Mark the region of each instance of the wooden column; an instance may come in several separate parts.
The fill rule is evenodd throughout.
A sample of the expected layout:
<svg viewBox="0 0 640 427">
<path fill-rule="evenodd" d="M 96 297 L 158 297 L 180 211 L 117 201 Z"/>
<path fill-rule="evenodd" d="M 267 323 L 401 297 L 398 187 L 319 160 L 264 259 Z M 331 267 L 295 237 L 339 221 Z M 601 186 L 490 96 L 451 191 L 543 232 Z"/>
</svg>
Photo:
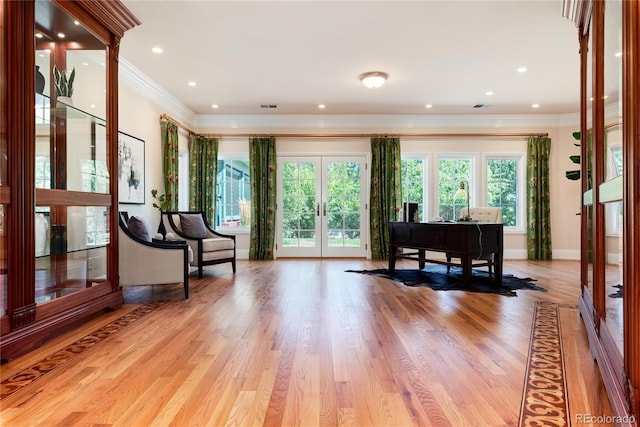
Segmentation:
<svg viewBox="0 0 640 427">
<path fill-rule="evenodd" d="M 30 1 L 5 1 L 7 54 L 7 81 L 12 83 L 7 85 L 7 102 L 11 107 L 7 109 L 8 167 L 8 185 L 10 189 L 10 201 L 7 211 L 6 224 L 7 242 L 20 242 L 21 251 L 9 250 L 7 262 L 9 275 L 8 279 L 7 304 L 9 319 L 12 330 L 23 328 L 35 321 L 36 308 L 35 299 L 35 257 L 23 254 L 35 254 L 35 235 L 34 226 L 35 199 L 34 195 L 35 181 L 35 129 L 34 98 L 24 94 L 35 94 L 35 27 L 34 23 L 35 3 Z"/>
</svg>

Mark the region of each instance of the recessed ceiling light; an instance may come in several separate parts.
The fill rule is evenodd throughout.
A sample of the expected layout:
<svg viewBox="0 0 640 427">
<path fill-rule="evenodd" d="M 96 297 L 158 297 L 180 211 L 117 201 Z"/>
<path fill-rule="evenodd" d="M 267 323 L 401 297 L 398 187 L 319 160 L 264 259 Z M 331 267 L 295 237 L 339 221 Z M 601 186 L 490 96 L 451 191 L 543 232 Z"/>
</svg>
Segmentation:
<svg viewBox="0 0 640 427">
<path fill-rule="evenodd" d="M 39 33 L 35 33 L 35 37 L 38 38 L 43 38 L 43 34 Z"/>
<path fill-rule="evenodd" d="M 65 34 L 60 32 L 59 34 L 58 32 L 57 36 L 60 38 L 64 38 L 66 37 Z"/>
<path fill-rule="evenodd" d="M 80 24 L 80 22 L 76 20 L 74 20 L 74 24 L 77 26 L 81 25 Z"/>
<path fill-rule="evenodd" d="M 532 104 L 532 108 L 538 108 L 541 106 L 538 104 Z"/>
<path fill-rule="evenodd" d="M 608 95 L 604 95 L 603 98 L 603 99 L 607 99 L 608 97 Z"/>
<path fill-rule="evenodd" d="M 525 67 L 520 67 L 516 70 L 520 73 L 523 73 L 527 71 L 527 68 Z"/>
<path fill-rule="evenodd" d="M 622 56 L 622 52 L 616 52 L 615 55 L 615 57 L 620 57 Z"/>
<path fill-rule="evenodd" d="M 82 64 L 83 66 L 87 66 L 90 65 L 86 62 L 83 62 Z"/>
<path fill-rule="evenodd" d="M 211 108 L 212 107 L 214 109 L 218 109 L 219 107 L 220 106 L 216 104 L 212 104 Z"/>
<path fill-rule="evenodd" d="M 318 107 L 320 109 L 325 109 L 326 107 L 326 105 L 324 104 L 319 104 Z"/>
<path fill-rule="evenodd" d="M 491 96 L 495 93 L 494 92 L 490 90 L 485 93 L 487 96 Z"/>
<path fill-rule="evenodd" d="M 159 54 L 163 52 L 163 49 L 160 47 L 156 47 L 158 46 L 152 48 L 152 50 L 153 53 Z"/>
<path fill-rule="evenodd" d="M 189 86 L 194 87 L 196 86 L 196 82 L 193 81 L 189 81 L 188 84 Z"/>
<path fill-rule="evenodd" d="M 433 105 L 431 104 L 427 104 L 426 103 L 425 108 L 429 109 L 433 107 Z"/>
</svg>

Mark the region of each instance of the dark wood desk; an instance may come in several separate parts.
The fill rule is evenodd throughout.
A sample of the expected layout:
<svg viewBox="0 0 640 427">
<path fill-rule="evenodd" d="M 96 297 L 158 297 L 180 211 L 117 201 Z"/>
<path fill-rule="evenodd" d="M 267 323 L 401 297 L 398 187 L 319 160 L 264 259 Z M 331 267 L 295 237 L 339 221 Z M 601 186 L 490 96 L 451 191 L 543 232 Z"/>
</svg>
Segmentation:
<svg viewBox="0 0 640 427">
<path fill-rule="evenodd" d="M 499 285 L 502 281 L 503 253 L 503 223 L 470 223 L 461 222 L 457 223 L 437 222 L 420 223 L 410 222 L 389 222 L 389 271 L 394 272 L 396 259 L 401 258 L 418 260 L 420 269 L 424 268 L 425 262 L 447 265 L 461 266 L 463 271 L 463 281 L 465 285 L 470 285 L 473 267 L 489 265 L 485 259 L 477 263 L 472 262 L 481 255 L 494 254 L 495 280 Z M 460 264 L 440 260 L 426 259 L 425 254 L 426 250 L 448 253 L 461 260 Z M 419 252 L 407 253 L 399 253 L 399 248 L 417 249 Z"/>
</svg>

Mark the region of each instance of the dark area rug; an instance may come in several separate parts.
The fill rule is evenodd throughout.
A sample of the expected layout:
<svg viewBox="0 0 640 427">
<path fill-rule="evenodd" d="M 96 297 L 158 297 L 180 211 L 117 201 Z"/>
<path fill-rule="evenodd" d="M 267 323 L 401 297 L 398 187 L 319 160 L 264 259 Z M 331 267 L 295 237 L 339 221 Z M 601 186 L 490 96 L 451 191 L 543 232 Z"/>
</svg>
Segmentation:
<svg viewBox="0 0 640 427">
<path fill-rule="evenodd" d="M 447 274 L 445 265 L 430 265 L 421 270 L 417 269 L 396 269 L 393 274 L 389 274 L 389 269 L 363 270 L 345 270 L 350 272 L 373 275 L 397 281 L 411 287 L 426 286 L 434 290 L 459 290 L 483 293 L 491 293 L 509 296 L 517 296 L 515 290 L 534 290 L 546 292 L 545 288 L 532 284 L 537 279 L 527 278 L 521 278 L 508 274 L 503 274 L 502 285 L 497 285 L 487 271 L 481 270 L 472 270 L 472 280 L 470 286 L 463 286 L 462 268 L 452 268 L 451 273 Z"/>
</svg>

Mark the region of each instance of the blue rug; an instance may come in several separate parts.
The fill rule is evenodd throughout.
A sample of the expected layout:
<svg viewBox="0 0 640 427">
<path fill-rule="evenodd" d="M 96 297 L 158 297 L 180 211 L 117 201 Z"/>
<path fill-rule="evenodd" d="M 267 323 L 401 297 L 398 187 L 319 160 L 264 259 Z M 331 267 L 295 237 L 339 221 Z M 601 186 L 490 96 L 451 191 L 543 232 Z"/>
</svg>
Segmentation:
<svg viewBox="0 0 640 427">
<path fill-rule="evenodd" d="M 446 266 L 440 265 L 430 265 L 422 269 L 396 269 L 393 274 L 389 274 L 389 269 L 363 270 L 345 270 L 350 272 L 373 275 L 397 281 L 412 287 L 425 286 L 435 290 L 445 291 L 452 290 L 458 290 L 483 293 L 491 293 L 509 296 L 517 296 L 515 290 L 534 290 L 546 292 L 545 288 L 532 284 L 537 279 L 527 278 L 519 278 L 509 274 L 503 274 L 502 284 L 498 285 L 494 282 L 494 278 L 489 276 L 488 272 L 483 270 L 472 270 L 472 280 L 469 286 L 463 285 L 462 268 L 452 267 L 450 274 L 446 273 Z"/>
</svg>

